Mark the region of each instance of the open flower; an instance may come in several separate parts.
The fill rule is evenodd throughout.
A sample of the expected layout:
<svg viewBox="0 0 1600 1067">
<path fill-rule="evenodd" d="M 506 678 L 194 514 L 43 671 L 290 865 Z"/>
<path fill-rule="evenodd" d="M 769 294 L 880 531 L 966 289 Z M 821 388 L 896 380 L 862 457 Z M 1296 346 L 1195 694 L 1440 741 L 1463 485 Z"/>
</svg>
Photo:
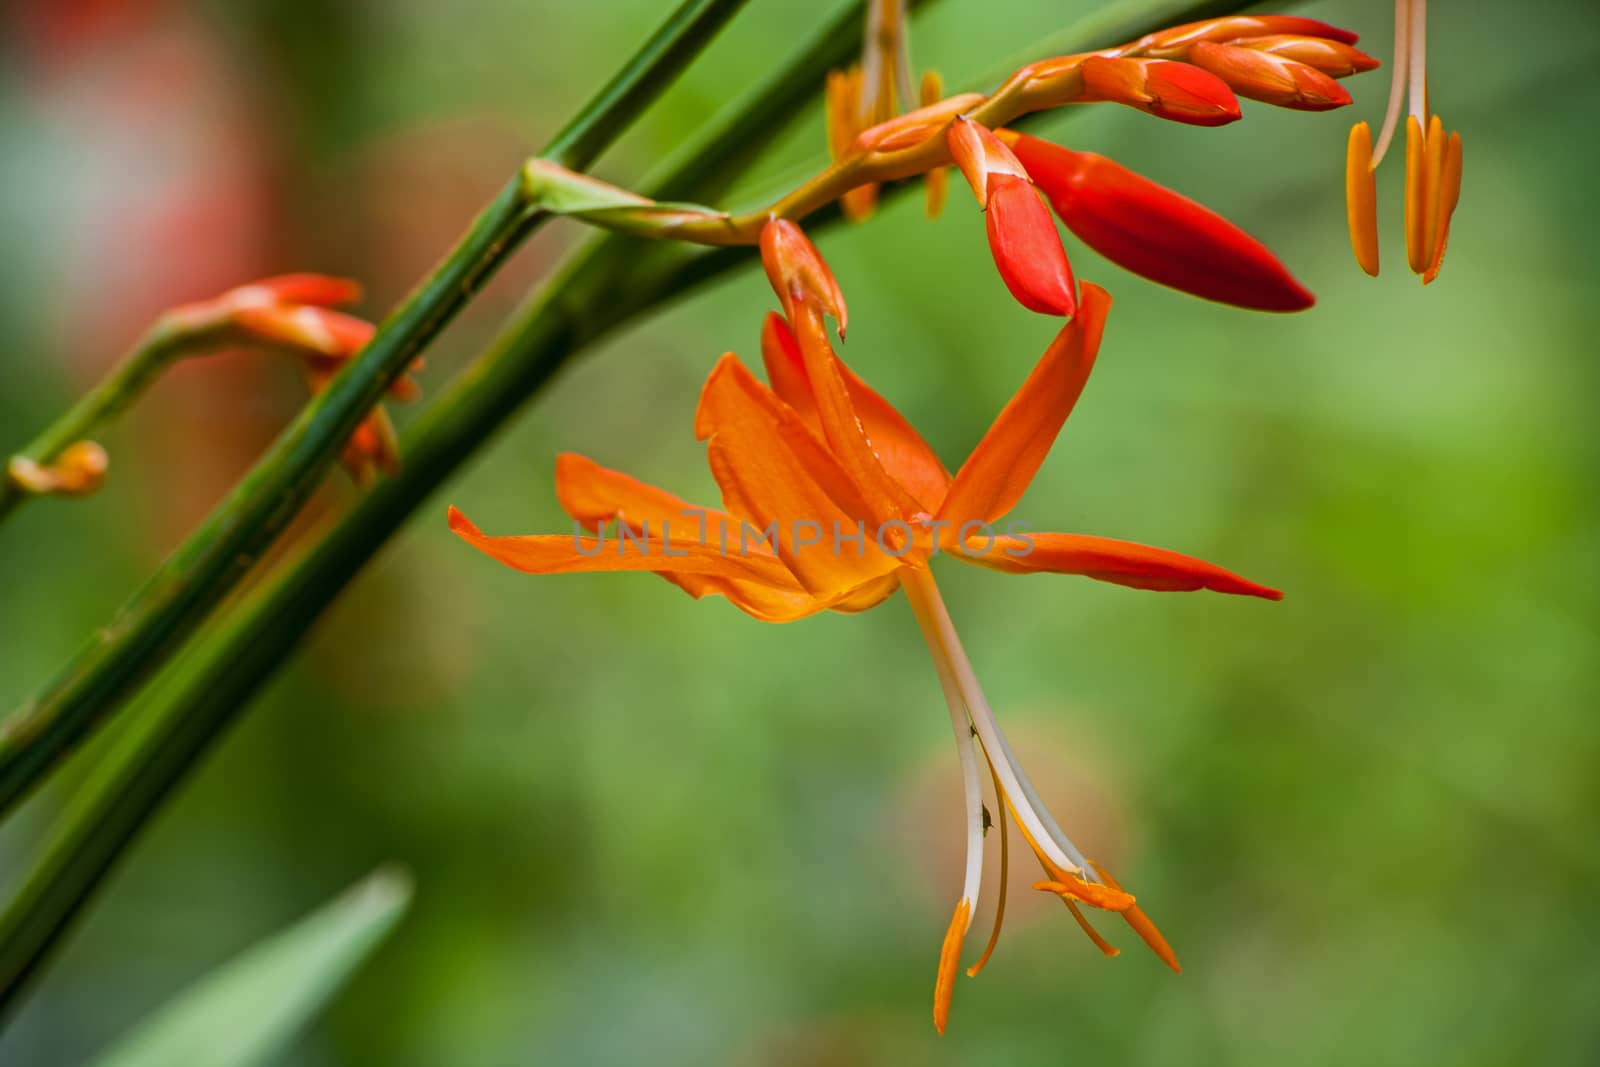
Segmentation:
<svg viewBox="0 0 1600 1067">
<path fill-rule="evenodd" d="M 1346 183 L 1348 221 L 1353 251 L 1360 266 L 1371 276 L 1378 275 L 1379 265 L 1375 172 L 1390 147 L 1399 122 L 1403 97 L 1406 102 L 1406 163 L 1404 220 L 1408 267 L 1427 285 L 1437 277 L 1448 242 L 1451 218 L 1459 200 L 1463 162 L 1461 137 L 1455 131 L 1446 136 L 1440 116 L 1430 111 L 1426 73 L 1426 0 L 1395 0 L 1395 54 L 1388 107 L 1375 146 L 1367 121 L 1353 126 L 1347 144 Z"/>
<path fill-rule="evenodd" d="M 986 762 L 996 790 L 1002 831 L 1008 814 L 1044 870 L 1036 888 L 1060 896 L 1101 950 L 1115 954 L 1084 918 L 1081 905 L 1117 913 L 1175 970 L 1177 957 L 1131 896 L 1075 846 L 1039 799 L 980 687 L 934 583 L 929 564 L 938 555 L 1010 573 L 1075 574 L 1142 589 L 1215 591 L 1276 599 L 1279 593 L 1194 557 L 1086 534 L 995 532 L 1020 499 L 1081 393 L 1098 350 L 1111 298 L 1087 282 L 1078 309 L 954 478 L 903 416 L 837 359 L 825 328 L 825 315 L 844 316 L 843 298 L 821 256 L 793 223 L 774 220 L 762 235 L 762 255 L 785 312 L 765 321 L 761 348 L 771 386 L 762 383 L 731 353 L 722 357 L 705 385 L 695 420 L 726 510 L 694 508 L 680 498 L 577 456 L 562 456 L 556 468 L 560 502 L 585 532 L 570 535 L 488 536 L 452 507 L 449 524 L 466 542 L 515 569 L 537 574 L 622 570 L 655 571 L 694 596 L 721 595 L 759 619 L 785 622 L 826 610 L 863 611 L 903 588 L 925 634 L 948 705 L 962 767 L 968 853 L 964 883 L 940 953 L 933 1010 L 937 1028 L 945 1027 L 963 940 L 976 912 L 982 875 L 985 819 L 979 757 Z M 616 540 L 607 545 L 603 527 L 615 522 Z M 971 973 L 976 974 L 994 946 L 993 937 Z"/>
</svg>

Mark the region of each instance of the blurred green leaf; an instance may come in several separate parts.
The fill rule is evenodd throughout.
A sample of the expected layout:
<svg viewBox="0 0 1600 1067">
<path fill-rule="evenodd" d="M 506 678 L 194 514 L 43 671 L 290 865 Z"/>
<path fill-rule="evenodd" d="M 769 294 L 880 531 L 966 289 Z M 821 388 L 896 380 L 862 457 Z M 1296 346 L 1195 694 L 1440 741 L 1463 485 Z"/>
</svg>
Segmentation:
<svg viewBox="0 0 1600 1067">
<path fill-rule="evenodd" d="M 408 873 L 384 867 L 314 913 L 241 954 L 168 1003 L 94 1063 L 94 1067 L 170 1067 L 174 1064 L 202 1067 L 244 1067 L 265 1062 L 337 992 L 398 921 L 410 902 L 413 887 Z"/>
</svg>

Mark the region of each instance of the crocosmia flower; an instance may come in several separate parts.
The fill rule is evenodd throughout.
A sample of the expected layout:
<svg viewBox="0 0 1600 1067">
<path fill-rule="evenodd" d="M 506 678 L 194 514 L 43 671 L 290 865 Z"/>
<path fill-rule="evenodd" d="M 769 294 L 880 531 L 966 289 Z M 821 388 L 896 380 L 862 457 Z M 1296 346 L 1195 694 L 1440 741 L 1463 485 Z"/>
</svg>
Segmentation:
<svg viewBox="0 0 1600 1067">
<path fill-rule="evenodd" d="M 1059 896 L 1099 948 L 1115 954 L 1083 915 L 1083 906 L 1118 914 L 1175 971 L 1178 960 L 1132 896 L 1075 845 L 1044 806 L 983 693 L 934 582 L 931 564 L 941 556 L 1011 574 L 1071 574 L 1145 590 L 1209 590 L 1276 600 L 1280 594 L 1214 565 L 1178 553 L 1096 536 L 995 530 L 1018 503 L 1086 384 L 1112 301 L 1103 290 L 1085 281 L 1075 313 L 954 477 L 904 417 L 838 359 L 825 328 L 825 315 L 844 321 L 844 298 L 821 256 L 793 222 L 773 221 L 761 236 L 763 259 L 784 311 L 767 317 L 762 334 L 765 385 L 732 353 L 722 356 L 704 387 L 694 425 L 722 494 L 722 509 L 702 508 L 580 456 L 562 455 L 557 464 L 557 496 L 577 525 L 572 535 L 488 536 L 452 507 L 449 524 L 469 544 L 512 568 L 539 575 L 583 571 L 654 571 L 696 597 L 722 596 L 758 619 L 783 622 L 823 611 L 862 612 L 903 588 L 926 638 L 948 706 L 962 768 L 967 856 L 964 881 L 939 956 L 934 999 L 934 1024 L 946 1024 L 962 947 L 979 902 L 986 823 L 980 769 L 986 763 L 996 790 L 1002 835 L 1008 815 L 1044 871 L 1035 888 Z M 997 910 L 994 935 L 969 974 L 976 974 L 994 947 L 1000 917 Z"/>
<path fill-rule="evenodd" d="M 1426 70 L 1426 0 L 1396 0 L 1395 55 L 1389 100 L 1382 128 L 1374 145 L 1369 125 L 1364 120 L 1352 127 L 1347 146 L 1346 186 L 1348 219 L 1353 251 L 1361 268 L 1373 277 L 1379 273 L 1379 263 L 1375 171 L 1387 153 L 1397 129 L 1403 100 L 1406 106 L 1405 234 L 1408 266 L 1426 284 L 1436 279 L 1447 247 L 1451 220 L 1460 196 L 1463 158 L 1461 137 L 1455 131 L 1446 136 L 1440 116 L 1430 111 Z"/>
<path fill-rule="evenodd" d="M 362 287 L 355 281 L 309 273 L 274 276 L 235 288 L 209 300 L 183 305 L 168 312 L 168 318 L 190 337 L 248 341 L 286 350 L 299 358 L 310 392 L 319 393 L 350 358 L 361 352 L 376 331 L 369 321 L 334 309 L 361 299 Z M 393 474 L 399 467 L 399 442 L 386 410 L 378 404 L 359 425 L 341 452 L 341 462 L 360 485 L 371 482 L 378 473 Z M 420 386 L 408 375 L 400 375 L 388 390 L 396 400 L 413 401 L 421 394 Z M 410 369 L 421 369 L 420 359 Z"/>
</svg>

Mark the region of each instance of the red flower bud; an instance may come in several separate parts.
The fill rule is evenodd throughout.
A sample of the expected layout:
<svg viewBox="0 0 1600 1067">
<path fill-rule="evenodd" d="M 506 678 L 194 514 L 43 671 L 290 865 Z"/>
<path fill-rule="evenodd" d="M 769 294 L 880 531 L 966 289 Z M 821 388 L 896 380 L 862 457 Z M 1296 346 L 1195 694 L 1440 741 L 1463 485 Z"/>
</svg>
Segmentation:
<svg viewBox="0 0 1600 1067">
<path fill-rule="evenodd" d="M 1240 119 L 1241 114 L 1237 98 L 1227 84 L 1215 75 L 1186 63 L 1138 58 L 1090 57 L 1081 64 L 1085 100 L 1102 100 L 1125 104 L 1159 117 L 1187 124 L 1208 127 L 1224 125 Z"/>
<path fill-rule="evenodd" d="M 1053 219 L 1030 181 L 1006 175 L 996 175 L 990 179 L 988 208 L 986 214 L 987 235 L 996 266 L 1010 293 L 1025 307 L 1037 313 L 1067 317 L 1076 313 L 1075 284 L 1071 268 Z"/>
<path fill-rule="evenodd" d="M 1185 58 L 1193 46 L 1201 41 L 1243 43 L 1241 39 L 1283 35 L 1321 38 L 1347 44 L 1355 44 L 1359 35 L 1318 20 L 1295 16 L 1250 16 L 1238 15 L 1197 22 L 1169 28 L 1150 35 L 1139 42 L 1143 54 L 1166 58 Z"/>
<path fill-rule="evenodd" d="M 1198 66 L 1218 76 L 1240 94 L 1248 98 L 1283 107 L 1311 111 L 1331 110 L 1351 103 L 1350 95 L 1329 76 L 1306 64 L 1277 55 L 1235 45 L 1200 42 L 1190 48 L 1190 60 Z"/>
<path fill-rule="evenodd" d="M 1312 306 L 1314 298 L 1264 245 L 1218 214 L 1104 157 L 1074 151 L 1025 135 L 1009 134 L 1010 144 L 1069 229 L 1089 246 L 1122 267 L 1158 283 L 1211 300 L 1265 311 L 1298 311 Z"/>
<path fill-rule="evenodd" d="M 1338 41 L 1289 35 L 1272 36 L 1227 42 L 1243 48 L 1263 52 L 1304 64 L 1332 77 L 1340 78 L 1376 69 L 1381 65 L 1378 60 L 1354 47 Z"/>
<path fill-rule="evenodd" d="M 1036 192 L 1023 165 L 990 130 L 959 116 L 946 134 L 952 156 L 985 210 L 988 241 L 998 270 L 1009 291 L 1025 308 L 1043 314 L 1070 316 L 1076 311 L 1075 285 L 1070 266 L 1053 219 Z"/>
</svg>

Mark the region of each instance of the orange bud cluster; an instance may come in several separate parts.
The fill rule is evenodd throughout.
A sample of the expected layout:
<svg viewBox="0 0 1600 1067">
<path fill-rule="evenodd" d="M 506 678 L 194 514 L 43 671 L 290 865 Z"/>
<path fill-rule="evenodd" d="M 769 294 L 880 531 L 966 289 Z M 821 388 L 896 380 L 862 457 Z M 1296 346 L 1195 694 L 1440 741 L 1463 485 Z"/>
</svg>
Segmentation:
<svg viewBox="0 0 1600 1067">
<path fill-rule="evenodd" d="M 180 306 L 168 313 L 169 320 L 191 335 L 239 339 L 282 348 L 298 356 L 311 392 L 321 392 L 346 361 L 364 349 L 376 330 L 371 323 L 333 308 L 359 300 L 363 291 L 356 281 L 309 273 L 275 276 L 233 289 L 210 300 Z M 343 450 L 342 462 L 358 483 L 369 483 L 377 472 L 392 474 L 399 466 L 398 441 L 392 424 L 381 404 L 360 424 Z M 401 402 L 419 398 L 421 386 L 408 375 L 401 375 L 389 388 L 390 395 Z M 420 359 L 410 369 L 421 369 Z"/>
</svg>

